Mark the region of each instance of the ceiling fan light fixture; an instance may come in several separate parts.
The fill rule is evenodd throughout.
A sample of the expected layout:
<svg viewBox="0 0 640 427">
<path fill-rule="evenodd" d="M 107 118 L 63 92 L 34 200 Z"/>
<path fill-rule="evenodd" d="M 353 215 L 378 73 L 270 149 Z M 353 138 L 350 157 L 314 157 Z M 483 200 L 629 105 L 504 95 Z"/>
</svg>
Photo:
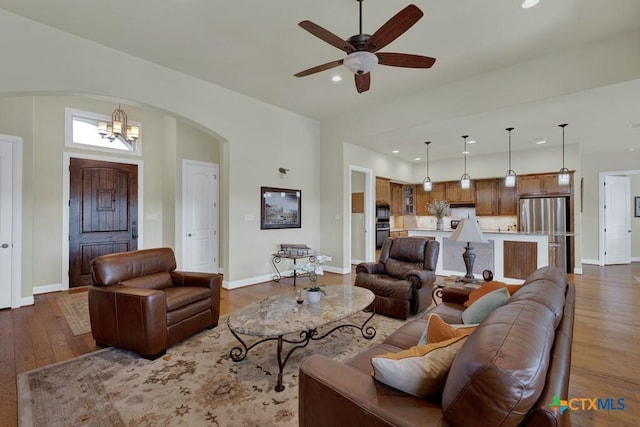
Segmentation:
<svg viewBox="0 0 640 427">
<path fill-rule="evenodd" d="M 525 9 L 530 8 L 538 4 L 539 2 L 539 0 L 523 0 L 521 7 Z"/>
<path fill-rule="evenodd" d="M 343 60 L 343 64 L 354 74 L 365 74 L 369 72 L 374 66 L 378 64 L 378 57 L 374 54 L 370 52 L 366 51 L 357 51 L 352 53 L 351 53 Z"/>
</svg>

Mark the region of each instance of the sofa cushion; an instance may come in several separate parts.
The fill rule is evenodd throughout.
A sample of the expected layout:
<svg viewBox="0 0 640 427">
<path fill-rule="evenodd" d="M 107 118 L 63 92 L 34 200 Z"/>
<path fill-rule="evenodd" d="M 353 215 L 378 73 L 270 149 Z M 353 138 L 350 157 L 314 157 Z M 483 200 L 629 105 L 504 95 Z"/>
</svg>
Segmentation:
<svg viewBox="0 0 640 427">
<path fill-rule="evenodd" d="M 389 386 L 418 397 L 428 397 L 441 393 L 449 370 L 452 363 L 467 336 L 461 336 L 437 343 L 432 343 L 422 346 L 415 346 L 399 352 L 382 354 L 371 358 L 371 363 L 374 369 L 373 375 L 375 379 Z"/>
<path fill-rule="evenodd" d="M 174 287 L 165 289 L 166 298 L 167 312 L 170 312 L 200 300 L 204 300 L 212 297 L 212 289 L 187 286 L 182 287 Z"/>
<path fill-rule="evenodd" d="M 120 284 L 124 286 L 160 290 L 172 287 L 173 285 L 172 279 L 170 273 L 166 272 L 161 272 L 138 277 L 122 281 Z"/>
<path fill-rule="evenodd" d="M 555 336 L 554 315 L 550 310 L 534 301 L 511 302 L 492 311 L 466 340 L 463 350 L 459 352 L 452 365 L 442 395 L 442 406 L 444 417 L 451 426 L 469 425 L 471 419 L 482 420 L 483 425 L 515 426 L 520 424 L 527 413 L 539 398 L 545 385 L 551 352 Z"/>
<path fill-rule="evenodd" d="M 473 324 L 469 325 L 465 324 L 449 324 L 436 314 L 430 314 L 427 319 L 427 323 L 417 345 L 424 345 L 428 343 L 435 343 L 462 336 L 466 336 L 472 333 L 477 325 L 478 324 Z"/>
<path fill-rule="evenodd" d="M 500 288 L 481 297 L 462 313 L 462 319 L 464 324 L 474 324 L 481 323 L 488 314 L 495 309 L 506 304 L 509 299 L 509 294 L 507 288 Z"/>
</svg>

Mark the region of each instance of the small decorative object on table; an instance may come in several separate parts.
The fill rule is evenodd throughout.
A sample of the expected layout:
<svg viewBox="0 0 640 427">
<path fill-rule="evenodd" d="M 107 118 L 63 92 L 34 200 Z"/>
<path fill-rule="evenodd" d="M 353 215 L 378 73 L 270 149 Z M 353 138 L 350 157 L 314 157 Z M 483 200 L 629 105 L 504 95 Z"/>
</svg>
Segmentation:
<svg viewBox="0 0 640 427">
<path fill-rule="evenodd" d="M 443 218 L 450 213 L 450 206 L 448 201 L 444 200 L 439 200 L 435 199 L 427 205 L 428 211 L 436 217 L 436 230 L 441 231 L 444 229 Z"/>
<path fill-rule="evenodd" d="M 310 286 L 306 288 L 307 294 L 307 298 L 310 303 L 317 302 L 320 300 L 320 294 L 327 294 L 317 283 L 317 276 L 323 274 L 323 269 L 322 264 L 332 261 L 331 257 L 325 255 L 311 256 L 308 262 L 304 264 L 296 265 L 296 270 L 300 272 L 308 273 L 310 281 Z"/>
<path fill-rule="evenodd" d="M 492 281 L 494 276 L 491 270 L 486 269 L 486 270 L 483 271 L 483 279 L 487 282 Z"/>
</svg>

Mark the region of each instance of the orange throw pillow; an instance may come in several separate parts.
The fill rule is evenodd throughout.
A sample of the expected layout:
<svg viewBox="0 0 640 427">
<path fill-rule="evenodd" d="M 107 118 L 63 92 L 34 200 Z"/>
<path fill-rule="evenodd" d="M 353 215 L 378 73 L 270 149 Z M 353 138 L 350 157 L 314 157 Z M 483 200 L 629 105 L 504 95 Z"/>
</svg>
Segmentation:
<svg viewBox="0 0 640 427">
<path fill-rule="evenodd" d="M 426 330 L 426 343 L 436 343 L 463 336 L 466 336 L 470 334 L 475 330 L 475 326 L 454 327 L 447 323 L 436 314 L 431 314 L 428 319 L 428 322 Z"/>
<path fill-rule="evenodd" d="M 463 303 L 463 307 L 467 308 L 481 297 L 493 291 L 506 287 L 510 296 L 514 294 L 522 285 L 509 285 L 503 282 L 495 281 L 491 281 L 484 284 L 469 294 L 468 300 Z"/>
</svg>

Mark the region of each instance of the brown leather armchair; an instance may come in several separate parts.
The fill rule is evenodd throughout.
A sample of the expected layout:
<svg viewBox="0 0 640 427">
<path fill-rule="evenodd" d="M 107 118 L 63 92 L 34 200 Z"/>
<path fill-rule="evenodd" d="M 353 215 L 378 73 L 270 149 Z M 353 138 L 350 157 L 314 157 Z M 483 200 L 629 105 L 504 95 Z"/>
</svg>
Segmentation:
<svg viewBox="0 0 640 427">
<path fill-rule="evenodd" d="M 146 358 L 154 359 L 164 354 L 169 346 L 203 329 L 217 327 L 219 316 L 221 275 L 215 274 L 176 271 L 176 260 L 171 248 L 157 248 L 97 256 L 91 263 L 92 284 L 88 292 L 91 328 L 93 337 L 99 346 L 113 346 L 134 351 Z"/>
<path fill-rule="evenodd" d="M 421 237 L 397 237 L 385 239 L 381 249 L 378 262 L 360 263 L 356 268 L 356 277 L 354 285 L 370 289 L 376 296 L 372 305 L 375 312 L 391 317 L 405 319 L 411 314 L 415 314 L 429 307 L 434 283 L 436 278 L 435 272 L 439 251 L 439 242 Z"/>
</svg>

